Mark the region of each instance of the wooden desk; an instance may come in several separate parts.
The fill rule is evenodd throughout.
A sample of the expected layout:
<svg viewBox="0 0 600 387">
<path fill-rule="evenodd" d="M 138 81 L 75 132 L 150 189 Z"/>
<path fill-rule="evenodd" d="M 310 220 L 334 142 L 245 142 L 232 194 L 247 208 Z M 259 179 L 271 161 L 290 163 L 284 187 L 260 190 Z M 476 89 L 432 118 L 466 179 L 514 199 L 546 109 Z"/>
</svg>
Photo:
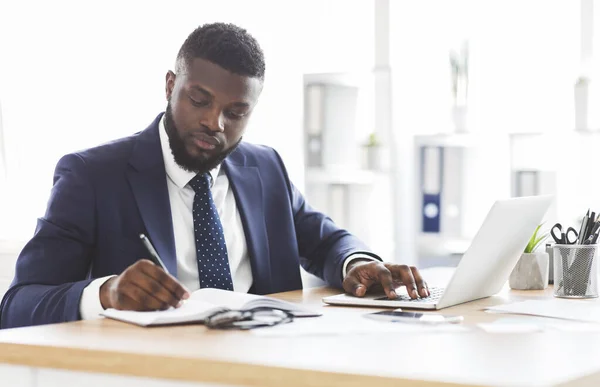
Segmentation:
<svg viewBox="0 0 600 387">
<path fill-rule="evenodd" d="M 6 330 L 0 331 L 0 362 L 27 366 L 156 378 L 172 380 L 251 386 L 438 386 L 473 385 L 498 386 L 600 386 L 600 333 L 564 333 L 549 331 L 530 334 L 488 334 L 471 325 L 507 316 L 485 313 L 480 310 L 486 306 L 534 298 L 551 297 L 551 290 L 520 292 L 505 290 L 496 296 L 446 309 L 443 313 L 464 315 L 469 331 L 460 333 L 394 334 L 373 333 L 368 335 L 295 337 L 259 337 L 248 332 L 211 331 L 199 325 L 153 328 L 142 328 L 106 319 Z M 321 308 L 326 316 L 352 316 L 377 309 L 335 307 L 323 305 L 320 298 L 338 292 L 324 287 L 275 295 L 280 298 Z"/>
</svg>

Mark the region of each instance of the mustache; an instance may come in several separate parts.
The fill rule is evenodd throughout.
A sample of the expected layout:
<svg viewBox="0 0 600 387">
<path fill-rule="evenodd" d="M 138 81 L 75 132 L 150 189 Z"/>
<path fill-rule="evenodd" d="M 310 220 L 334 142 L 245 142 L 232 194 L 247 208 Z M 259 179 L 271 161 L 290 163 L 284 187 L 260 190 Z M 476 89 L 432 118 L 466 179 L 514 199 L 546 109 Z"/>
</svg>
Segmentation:
<svg viewBox="0 0 600 387">
<path fill-rule="evenodd" d="M 187 132 L 187 137 L 189 137 L 203 141 L 215 146 L 222 146 L 222 141 L 208 130 L 195 130 L 188 133 Z"/>
<path fill-rule="evenodd" d="M 235 151 L 242 140 L 241 136 L 233 146 L 225 149 L 226 139 L 224 133 L 211 131 L 208 127 L 201 125 L 188 131 L 179 131 L 176 126 L 173 117 L 170 104 L 169 103 L 165 112 L 165 128 L 167 133 L 172 154 L 177 164 L 185 170 L 196 173 L 202 173 L 207 172 L 214 168 L 227 158 L 228 155 Z M 196 158 L 192 156 L 187 152 L 186 143 L 195 139 L 215 145 L 214 154 L 207 158 L 201 157 Z"/>
</svg>

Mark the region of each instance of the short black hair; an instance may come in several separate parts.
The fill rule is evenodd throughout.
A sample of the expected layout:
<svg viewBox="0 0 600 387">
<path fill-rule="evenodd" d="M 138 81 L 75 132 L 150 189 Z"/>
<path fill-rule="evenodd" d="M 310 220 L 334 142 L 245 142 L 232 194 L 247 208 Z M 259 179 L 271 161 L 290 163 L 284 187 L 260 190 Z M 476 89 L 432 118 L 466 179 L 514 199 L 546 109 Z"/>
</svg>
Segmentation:
<svg viewBox="0 0 600 387">
<path fill-rule="evenodd" d="M 201 58 L 209 61 L 235 74 L 257 78 L 264 80 L 265 62 L 263 52 L 255 38 L 250 35 L 245 29 L 229 23 L 211 23 L 199 26 L 189 35 L 181 47 L 177 56 L 176 72 L 186 70 L 181 66 L 190 66 L 194 58 Z"/>
</svg>

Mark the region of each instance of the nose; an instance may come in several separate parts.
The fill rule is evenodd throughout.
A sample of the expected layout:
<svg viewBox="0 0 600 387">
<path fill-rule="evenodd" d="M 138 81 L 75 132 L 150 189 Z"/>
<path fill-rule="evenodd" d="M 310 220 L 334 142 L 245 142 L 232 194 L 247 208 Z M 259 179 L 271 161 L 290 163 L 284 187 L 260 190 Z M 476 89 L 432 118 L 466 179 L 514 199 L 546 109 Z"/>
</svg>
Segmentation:
<svg viewBox="0 0 600 387">
<path fill-rule="evenodd" d="M 223 113 L 221 109 L 216 106 L 209 111 L 208 110 L 206 114 L 203 118 L 202 124 L 207 127 L 214 132 L 224 132 L 224 122 L 225 122 Z"/>
</svg>

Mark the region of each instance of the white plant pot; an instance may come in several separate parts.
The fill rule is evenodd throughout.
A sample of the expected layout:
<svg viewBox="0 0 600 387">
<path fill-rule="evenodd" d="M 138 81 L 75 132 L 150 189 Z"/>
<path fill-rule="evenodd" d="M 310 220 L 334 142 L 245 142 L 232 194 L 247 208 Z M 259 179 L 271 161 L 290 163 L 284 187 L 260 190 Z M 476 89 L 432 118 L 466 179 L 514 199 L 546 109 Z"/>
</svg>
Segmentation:
<svg viewBox="0 0 600 387">
<path fill-rule="evenodd" d="M 384 148 L 380 146 L 374 146 L 372 147 L 365 147 L 366 157 L 366 168 L 373 171 L 383 171 L 383 166 Z"/>
<path fill-rule="evenodd" d="M 467 123 L 468 111 L 466 106 L 454 106 L 452 110 L 452 118 L 455 131 L 459 133 L 464 133 L 468 131 Z"/>
<path fill-rule="evenodd" d="M 590 129 L 588 120 L 589 116 L 589 86 L 587 82 L 581 82 L 576 85 L 574 90 L 575 110 L 575 126 L 576 130 L 584 131 L 588 131 Z"/>
<path fill-rule="evenodd" d="M 549 255 L 545 252 L 537 252 L 533 253 L 523 253 L 511 273 L 509 279 L 509 285 L 511 289 L 522 290 L 543 290 L 548 286 L 549 274 Z"/>
</svg>

